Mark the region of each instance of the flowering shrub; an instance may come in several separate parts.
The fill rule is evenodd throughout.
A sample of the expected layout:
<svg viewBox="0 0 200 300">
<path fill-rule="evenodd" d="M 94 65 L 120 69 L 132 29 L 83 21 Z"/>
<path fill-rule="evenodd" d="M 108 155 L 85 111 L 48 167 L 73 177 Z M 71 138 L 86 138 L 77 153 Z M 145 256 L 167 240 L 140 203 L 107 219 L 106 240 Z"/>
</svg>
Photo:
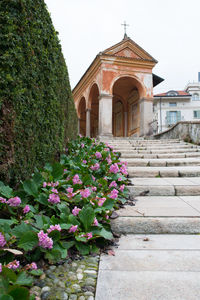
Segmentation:
<svg viewBox="0 0 200 300">
<path fill-rule="evenodd" d="M 113 151 L 111 147 L 95 140 L 83 137 L 80 137 L 69 144 L 65 154 L 61 156 L 60 161 L 53 164 L 48 164 L 40 171 L 36 170 L 31 179 L 24 181 L 19 188 L 18 191 L 14 191 L 9 187 L 0 182 L 0 261 L 4 269 L 8 268 L 8 263 L 15 260 L 15 256 L 12 252 L 2 251 L 3 247 L 7 249 L 19 249 L 23 252 L 26 263 L 33 266 L 33 261 L 38 261 L 42 256 L 50 262 L 54 262 L 66 258 L 69 248 L 74 247 L 82 254 L 84 255 L 97 250 L 97 246 L 104 240 L 112 240 L 112 234 L 110 228 L 110 217 L 114 209 L 118 207 L 118 204 L 126 202 L 127 190 L 125 186 L 127 182 L 127 175 L 126 164 L 119 161 L 119 153 Z M 12 263 L 13 266 L 18 263 Z"/>
</svg>

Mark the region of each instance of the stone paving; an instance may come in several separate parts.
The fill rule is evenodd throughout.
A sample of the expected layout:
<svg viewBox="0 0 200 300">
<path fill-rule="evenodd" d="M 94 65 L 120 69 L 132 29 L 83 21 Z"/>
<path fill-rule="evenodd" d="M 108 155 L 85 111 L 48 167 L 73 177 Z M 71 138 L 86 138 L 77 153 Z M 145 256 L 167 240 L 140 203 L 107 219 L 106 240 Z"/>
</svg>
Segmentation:
<svg viewBox="0 0 200 300">
<path fill-rule="evenodd" d="M 132 185 L 129 186 L 131 196 L 136 199 L 135 206 L 128 206 L 118 212 L 119 217 L 111 222 L 113 231 L 122 234 L 118 248 L 114 248 L 115 256 L 101 256 L 97 285 L 96 300 L 166 300 L 170 299 L 181 300 L 195 300 L 200 299 L 200 183 L 200 147 L 177 140 L 130 140 L 114 139 L 108 142 L 122 153 L 122 160 L 127 160 L 129 173 Z"/>
</svg>

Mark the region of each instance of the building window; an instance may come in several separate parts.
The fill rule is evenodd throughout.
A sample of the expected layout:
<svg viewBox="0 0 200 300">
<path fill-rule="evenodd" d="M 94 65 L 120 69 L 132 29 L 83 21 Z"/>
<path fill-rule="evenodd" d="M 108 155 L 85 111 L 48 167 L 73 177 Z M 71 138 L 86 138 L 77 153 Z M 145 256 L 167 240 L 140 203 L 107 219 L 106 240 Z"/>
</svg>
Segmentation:
<svg viewBox="0 0 200 300">
<path fill-rule="evenodd" d="M 193 101 L 200 100 L 199 97 L 200 96 L 196 93 L 195 92 L 192 96 L 192 99 Z"/>
<path fill-rule="evenodd" d="M 200 119 L 200 110 L 196 111 L 193 111 L 193 118 L 196 119 Z"/>
<path fill-rule="evenodd" d="M 175 102 L 169 102 L 169 106 L 172 107 L 176 107 L 177 105 L 177 103 Z"/>
<path fill-rule="evenodd" d="M 166 120 L 167 126 L 170 126 L 177 123 L 177 122 L 181 121 L 181 111 L 167 111 L 166 114 Z"/>
<path fill-rule="evenodd" d="M 176 91 L 172 91 L 174 90 L 167 92 L 167 96 L 178 96 L 178 92 Z"/>
</svg>

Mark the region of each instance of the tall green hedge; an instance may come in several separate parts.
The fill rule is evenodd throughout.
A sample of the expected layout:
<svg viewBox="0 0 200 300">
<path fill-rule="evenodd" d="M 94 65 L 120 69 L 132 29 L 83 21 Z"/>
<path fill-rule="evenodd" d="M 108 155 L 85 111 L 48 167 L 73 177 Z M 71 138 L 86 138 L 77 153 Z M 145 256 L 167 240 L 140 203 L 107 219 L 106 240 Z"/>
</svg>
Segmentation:
<svg viewBox="0 0 200 300">
<path fill-rule="evenodd" d="M 61 47 L 50 17 L 45 4 L 43 0 L 1 0 L 0 3 L 0 179 L 8 182 L 13 185 L 18 181 L 29 176 L 35 167 L 40 167 L 47 161 L 53 159 L 63 148 L 67 139 L 75 136 L 77 132 L 77 118 L 70 87 L 67 68 L 61 51 Z"/>
</svg>

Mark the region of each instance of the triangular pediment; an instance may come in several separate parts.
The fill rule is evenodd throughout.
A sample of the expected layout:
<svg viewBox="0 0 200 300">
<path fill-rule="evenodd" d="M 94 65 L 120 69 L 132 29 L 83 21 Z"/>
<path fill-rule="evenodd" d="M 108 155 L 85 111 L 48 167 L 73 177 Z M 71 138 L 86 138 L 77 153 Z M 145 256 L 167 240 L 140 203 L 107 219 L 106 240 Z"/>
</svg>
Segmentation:
<svg viewBox="0 0 200 300">
<path fill-rule="evenodd" d="M 148 60 L 152 61 L 157 62 L 153 57 L 137 44 L 134 41 L 129 38 L 125 38 L 119 43 L 109 48 L 102 52 L 102 54 L 106 55 L 122 57 L 137 59 L 144 60 Z"/>
</svg>

